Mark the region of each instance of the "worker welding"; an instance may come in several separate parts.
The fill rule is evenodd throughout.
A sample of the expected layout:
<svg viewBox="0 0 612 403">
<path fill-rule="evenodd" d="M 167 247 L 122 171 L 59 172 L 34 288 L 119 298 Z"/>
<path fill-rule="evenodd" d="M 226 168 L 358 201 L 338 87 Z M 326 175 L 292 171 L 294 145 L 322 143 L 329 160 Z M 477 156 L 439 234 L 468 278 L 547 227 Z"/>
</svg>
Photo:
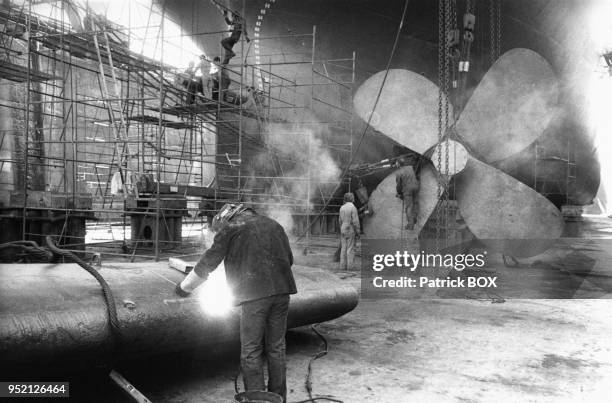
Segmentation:
<svg viewBox="0 0 612 403">
<path fill-rule="evenodd" d="M 285 336 L 290 295 L 298 293 L 291 269 L 293 257 L 288 238 L 281 225 L 269 218 L 259 215 L 252 209 L 239 205 L 226 204 L 213 219 L 211 229 L 215 234 L 214 242 L 182 282 L 176 285 L 176 294 L 181 297 L 187 297 L 208 278 L 209 274 L 216 269 L 219 264 L 224 260 L 226 277 L 236 303 L 240 306 L 240 340 L 241 344 L 240 365 L 246 391 L 268 391 L 281 396 L 285 402 L 287 392 L 286 379 Z M 268 365 L 268 385 L 264 384 L 263 357 L 264 350 Z"/>
</svg>

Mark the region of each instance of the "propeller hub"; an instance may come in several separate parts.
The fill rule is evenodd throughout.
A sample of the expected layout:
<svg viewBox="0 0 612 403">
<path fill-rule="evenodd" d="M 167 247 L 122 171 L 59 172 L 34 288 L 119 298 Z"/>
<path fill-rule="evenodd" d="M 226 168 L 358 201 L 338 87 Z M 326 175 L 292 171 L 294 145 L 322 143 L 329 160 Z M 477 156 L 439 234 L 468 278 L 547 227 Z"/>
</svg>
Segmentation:
<svg viewBox="0 0 612 403">
<path fill-rule="evenodd" d="M 442 174 L 450 176 L 461 172 L 466 166 L 469 154 L 463 145 L 456 141 L 452 140 L 446 140 L 434 146 L 431 158 L 435 168 Z"/>
</svg>

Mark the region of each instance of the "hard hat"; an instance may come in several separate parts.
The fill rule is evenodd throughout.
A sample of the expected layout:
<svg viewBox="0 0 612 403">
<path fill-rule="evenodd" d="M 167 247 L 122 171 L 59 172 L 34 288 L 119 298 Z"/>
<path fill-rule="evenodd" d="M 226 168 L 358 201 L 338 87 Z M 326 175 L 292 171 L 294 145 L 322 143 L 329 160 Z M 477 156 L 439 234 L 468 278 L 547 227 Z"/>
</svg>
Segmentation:
<svg viewBox="0 0 612 403">
<path fill-rule="evenodd" d="M 211 226 L 212 231 L 217 232 L 221 230 L 234 216 L 238 215 L 248 209 L 242 204 L 233 204 L 229 203 L 225 204 L 213 218 Z"/>
</svg>

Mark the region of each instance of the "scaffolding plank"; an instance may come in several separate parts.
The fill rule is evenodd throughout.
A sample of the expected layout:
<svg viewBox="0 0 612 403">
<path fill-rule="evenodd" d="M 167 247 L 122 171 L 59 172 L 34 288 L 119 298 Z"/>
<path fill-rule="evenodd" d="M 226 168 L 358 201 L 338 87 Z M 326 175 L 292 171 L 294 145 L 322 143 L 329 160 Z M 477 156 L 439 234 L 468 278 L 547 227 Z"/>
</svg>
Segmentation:
<svg viewBox="0 0 612 403">
<path fill-rule="evenodd" d="M 175 129 L 182 129 L 195 128 L 195 125 L 187 122 L 177 121 L 173 121 L 162 119 L 161 122 L 162 126 Z M 159 125 L 160 121 L 159 117 L 152 116 L 148 115 L 141 115 L 137 116 L 134 116 L 126 118 L 131 121 L 141 122 L 146 124 Z"/>
<path fill-rule="evenodd" d="M 26 82 L 28 79 L 28 71 L 24 66 L 6 61 L 0 64 L 0 78 L 6 79 L 10 81 L 19 82 Z M 34 71 L 30 71 L 29 76 L 30 81 L 35 81 L 39 82 L 51 80 L 57 80 L 61 78 L 46 73 Z"/>
<path fill-rule="evenodd" d="M 183 129 L 194 128 L 195 125 L 187 122 L 166 120 L 167 119 L 162 119 L 161 122 L 162 126 L 174 129 Z M 138 116 L 127 117 L 126 120 L 137 122 L 154 125 L 159 125 L 160 119 L 157 117 L 145 115 Z M 106 126 L 110 126 L 111 122 L 107 119 L 102 119 L 93 121 L 94 124 L 102 125 Z M 130 140 L 128 141 L 139 141 L 137 140 Z"/>
</svg>

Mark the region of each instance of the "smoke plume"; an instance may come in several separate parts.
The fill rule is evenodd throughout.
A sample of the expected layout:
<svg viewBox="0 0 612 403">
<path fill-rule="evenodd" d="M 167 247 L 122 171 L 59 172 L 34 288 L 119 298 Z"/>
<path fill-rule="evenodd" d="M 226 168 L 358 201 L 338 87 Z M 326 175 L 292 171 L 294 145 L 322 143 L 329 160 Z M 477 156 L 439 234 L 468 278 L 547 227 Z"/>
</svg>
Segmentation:
<svg viewBox="0 0 612 403">
<path fill-rule="evenodd" d="M 302 125 L 273 123 L 268 126 L 264 136 L 265 143 L 270 151 L 259 155 L 256 161 L 256 171 L 261 172 L 267 172 L 272 179 L 263 180 L 260 185 L 263 192 L 259 202 L 263 204 L 263 213 L 278 221 L 285 229 L 289 235 L 295 228 L 293 213 L 315 212 L 320 206 L 321 197 L 329 198 L 338 183 L 341 171 L 328 146 L 324 143 L 324 139 L 332 138 L 328 128 L 323 125 L 309 126 Z"/>
</svg>

